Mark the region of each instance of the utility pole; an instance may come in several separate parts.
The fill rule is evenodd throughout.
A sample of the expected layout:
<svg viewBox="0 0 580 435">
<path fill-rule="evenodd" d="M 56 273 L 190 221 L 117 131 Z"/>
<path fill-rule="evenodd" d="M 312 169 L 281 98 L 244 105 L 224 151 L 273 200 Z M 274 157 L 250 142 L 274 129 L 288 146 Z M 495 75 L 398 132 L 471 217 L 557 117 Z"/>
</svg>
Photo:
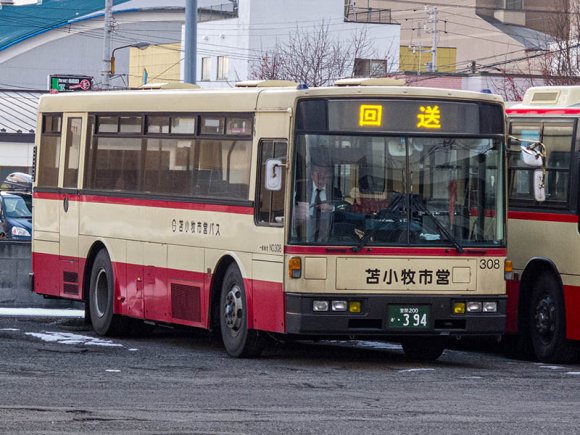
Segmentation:
<svg viewBox="0 0 580 435">
<path fill-rule="evenodd" d="M 111 77 L 111 43 L 113 28 L 113 20 L 112 16 L 113 0 L 105 0 L 104 32 L 103 49 L 103 68 L 101 73 L 102 77 L 102 87 L 105 89 L 109 89 L 111 85 L 110 81 Z"/>
<path fill-rule="evenodd" d="M 196 72 L 197 50 L 197 0 L 186 0 L 185 17 L 185 30 L 184 53 L 184 82 L 194 84 L 196 83 Z"/>
<path fill-rule="evenodd" d="M 432 37 L 431 56 L 431 65 L 430 72 L 437 72 L 437 63 L 436 59 L 438 39 L 438 11 L 436 7 L 430 8 L 426 6 L 425 9 L 429 18 L 429 22 L 431 23 L 431 28 L 430 32 Z"/>
</svg>

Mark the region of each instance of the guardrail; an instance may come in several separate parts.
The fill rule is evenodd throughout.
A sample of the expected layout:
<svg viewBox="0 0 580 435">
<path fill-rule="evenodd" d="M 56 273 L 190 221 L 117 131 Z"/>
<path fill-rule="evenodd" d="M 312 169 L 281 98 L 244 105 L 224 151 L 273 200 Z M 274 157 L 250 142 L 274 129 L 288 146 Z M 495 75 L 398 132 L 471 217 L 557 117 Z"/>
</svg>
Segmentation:
<svg viewBox="0 0 580 435">
<path fill-rule="evenodd" d="M 77 302 L 63 300 L 47 299 L 30 291 L 29 286 L 29 274 L 31 271 L 31 242 L 2 240 L 0 243 L 0 307 L 4 308 L 11 307 L 42 308 L 81 308 L 84 306 Z"/>
</svg>

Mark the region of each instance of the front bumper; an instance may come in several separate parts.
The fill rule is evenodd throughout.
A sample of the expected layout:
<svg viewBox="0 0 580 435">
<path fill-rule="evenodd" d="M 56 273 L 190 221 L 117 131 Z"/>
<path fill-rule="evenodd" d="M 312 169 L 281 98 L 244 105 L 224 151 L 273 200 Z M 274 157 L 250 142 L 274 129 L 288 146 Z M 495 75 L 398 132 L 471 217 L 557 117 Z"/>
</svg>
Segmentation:
<svg viewBox="0 0 580 435">
<path fill-rule="evenodd" d="M 458 295 L 449 296 L 381 295 L 332 294 L 328 295 L 287 293 L 285 298 L 286 306 L 286 333 L 313 336 L 379 336 L 383 337 L 415 335 L 498 335 L 504 333 L 506 318 L 506 296 L 480 296 Z M 430 314 L 427 328 L 412 328 L 388 327 L 388 305 L 417 306 L 428 306 Z M 314 300 L 324 300 L 361 301 L 361 313 L 337 312 L 314 312 L 312 308 Z M 466 301 L 497 302 L 497 312 L 491 313 L 484 312 L 457 314 L 453 314 L 453 303 Z"/>
</svg>

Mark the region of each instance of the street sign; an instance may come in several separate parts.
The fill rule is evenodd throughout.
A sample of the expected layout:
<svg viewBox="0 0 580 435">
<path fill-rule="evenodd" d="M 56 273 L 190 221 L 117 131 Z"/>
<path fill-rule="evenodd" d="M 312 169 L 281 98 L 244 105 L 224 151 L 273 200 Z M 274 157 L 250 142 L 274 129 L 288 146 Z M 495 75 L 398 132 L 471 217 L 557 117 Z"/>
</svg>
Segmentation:
<svg viewBox="0 0 580 435">
<path fill-rule="evenodd" d="M 75 75 L 49 75 L 49 90 L 53 93 L 61 92 L 84 91 L 91 90 L 93 85 L 93 76 Z"/>
</svg>

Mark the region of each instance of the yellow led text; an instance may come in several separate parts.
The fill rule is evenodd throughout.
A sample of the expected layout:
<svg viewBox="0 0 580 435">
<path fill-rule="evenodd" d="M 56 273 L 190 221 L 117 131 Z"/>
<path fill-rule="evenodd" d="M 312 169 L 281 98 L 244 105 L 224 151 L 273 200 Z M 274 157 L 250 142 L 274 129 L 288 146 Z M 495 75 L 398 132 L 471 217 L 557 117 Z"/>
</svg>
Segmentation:
<svg viewBox="0 0 580 435">
<path fill-rule="evenodd" d="M 380 127 L 382 123 L 382 105 L 361 105 L 359 112 L 359 126 L 364 127 L 369 126 Z"/>
<path fill-rule="evenodd" d="M 438 105 L 434 106 L 420 106 L 419 110 L 422 112 L 417 114 L 418 121 L 417 128 L 437 129 L 441 129 L 441 113 Z"/>
</svg>

